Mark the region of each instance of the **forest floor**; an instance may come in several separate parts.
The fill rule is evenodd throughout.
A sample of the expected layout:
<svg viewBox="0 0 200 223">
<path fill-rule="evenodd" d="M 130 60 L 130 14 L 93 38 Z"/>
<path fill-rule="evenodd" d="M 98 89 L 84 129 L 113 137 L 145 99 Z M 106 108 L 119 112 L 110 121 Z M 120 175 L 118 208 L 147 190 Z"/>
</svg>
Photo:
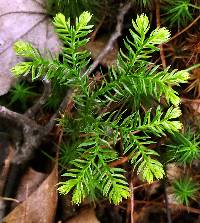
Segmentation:
<svg viewBox="0 0 200 223">
<path fill-rule="evenodd" d="M 71 195 L 59 196 L 56 187 L 62 173 L 59 161 L 59 150 L 63 134 L 63 129 L 55 124 L 59 114 L 53 110 L 41 109 L 42 101 L 49 92 L 49 86 L 39 82 L 31 84 L 29 79 L 20 79 L 25 85 L 31 85 L 31 92 L 35 91 L 35 95 L 29 94 L 25 103 L 26 92 L 20 97 L 21 92 L 19 88 L 17 100 L 14 96 L 13 89 L 17 81 L 10 74 L 10 68 L 20 60 L 14 54 L 12 47 L 15 41 L 21 39 L 29 41 L 41 49 L 47 48 L 54 52 L 59 52 L 60 44 L 52 27 L 50 18 L 43 6 L 43 1 L 1 0 L 0 13 L 0 101 L 0 216 L 0 222 L 11 223 L 49 223 L 53 222 L 60 223 L 130 223 L 200 223 L 200 199 L 191 202 L 189 206 L 178 204 L 172 194 L 170 185 L 164 181 L 155 181 L 150 184 L 141 181 L 139 177 L 130 178 L 130 185 L 131 197 L 117 205 L 112 205 L 106 200 L 101 200 L 91 204 L 87 199 L 79 206 L 71 205 Z M 169 26 L 162 19 L 160 1 L 156 1 L 148 8 L 137 7 L 128 3 L 121 5 L 117 0 L 116 9 L 114 2 L 112 10 L 106 7 L 104 16 L 97 20 L 89 42 L 85 48 L 91 52 L 93 62 L 92 64 L 97 78 L 101 79 L 101 70 L 107 70 L 108 66 L 115 65 L 119 48 L 123 48 L 123 41 L 131 25 L 131 20 L 136 18 L 137 13 L 143 12 L 147 14 L 153 26 Z M 160 52 L 151 58 L 152 63 L 165 67 L 170 66 L 174 69 L 187 69 L 200 63 L 200 18 L 199 11 L 195 12 L 192 19 L 185 26 L 179 27 L 175 25 L 170 28 L 171 36 L 168 42 L 160 46 Z M 190 69 L 190 78 L 188 83 L 181 85 L 180 95 L 181 99 L 182 119 L 183 123 L 198 132 L 200 123 L 200 66 Z M 173 163 L 166 166 L 167 177 L 169 181 L 187 173 L 199 182 L 200 176 L 200 160 L 195 160 L 187 170 Z M 25 140 L 36 148 L 32 156 L 32 151 L 24 150 L 20 155 L 16 153 L 17 143 Z M 61 105 L 71 116 L 73 104 L 69 102 Z M 116 166 L 125 165 L 127 161 L 126 157 L 117 161 Z M 23 138 L 22 126 L 28 127 L 26 139 Z M 33 105 L 32 98 L 40 99 Z M 34 135 L 38 130 L 47 132 Z M 196 6 L 200 6 L 199 1 L 194 1 Z M 59 96 L 63 99 L 64 95 L 61 91 Z M 6 106 L 10 110 L 4 110 L 2 106 Z"/>
</svg>

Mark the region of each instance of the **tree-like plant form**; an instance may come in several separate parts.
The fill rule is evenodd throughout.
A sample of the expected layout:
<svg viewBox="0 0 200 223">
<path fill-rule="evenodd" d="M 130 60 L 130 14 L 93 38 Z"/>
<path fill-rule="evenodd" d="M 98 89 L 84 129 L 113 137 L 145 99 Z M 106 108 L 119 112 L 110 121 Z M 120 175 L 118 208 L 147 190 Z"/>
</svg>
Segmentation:
<svg viewBox="0 0 200 223">
<path fill-rule="evenodd" d="M 57 14 L 53 22 L 57 33 L 63 44 L 61 61 L 58 56 L 43 55 L 29 43 L 19 41 L 15 43 L 14 48 L 18 56 L 29 58 L 29 62 L 21 62 L 11 69 L 15 76 L 31 74 L 33 81 L 39 78 L 46 79 L 61 85 L 66 85 L 71 91 L 70 97 L 74 104 L 74 113 L 72 117 L 67 117 L 64 113 L 59 123 L 64 129 L 64 133 L 68 135 L 69 142 L 62 146 L 62 150 L 70 147 L 76 155 L 72 155 L 72 160 L 68 161 L 68 170 L 64 175 L 67 181 L 61 182 L 58 190 L 62 194 L 66 194 L 72 191 L 72 203 L 79 204 L 87 197 L 94 199 L 101 195 L 108 198 L 112 203 L 117 204 L 129 196 L 129 187 L 126 178 L 126 169 L 114 166 L 113 162 L 123 155 L 127 156 L 131 163 L 133 168 L 142 179 L 150 183 L 157 179 L 162 179 L 165 173 L 162 163 L 159 158 L 160 149 L 155 146 L 158 139 L 163 136 L 176 134 L 183 127 L 178 119 L 181 114 L 179 106 L 180 100 L 177 91 L 172 87 L 178 87 L 182 83 L 186 83 L 189 75 L 186 71 L 170 70 L 170 67 L 164 69 L 149 62 L 153 53 L 159 50 L 158 46 L 169 40 L 170 34 L 166 28 L 157 28 L 151 31 L 149 21 L 146 15 L 137 16 L 136 21 L 132 21 L 133 27 L 130 31 L 130 38 L 124 41 L 125 51 L 120 50 L 116 67 L 110 67 L 108 73 L 102 76 L 100 82 L 90 71 L 90 54 L 82 49 L 89 40 L 88 35 L 92 29 L 92 25 L 89 25 L 92 15 L 84 11 L 76 21 L 74 25 L 61 14 Z M 141 107 L 147 99 L 150 104 L 161 104 L 145 111 Z M 181 148 L 180 156 L 186 157 L 190 150 Z M 65 163 L 62 157 L 62 165 Z"/>
</svg>

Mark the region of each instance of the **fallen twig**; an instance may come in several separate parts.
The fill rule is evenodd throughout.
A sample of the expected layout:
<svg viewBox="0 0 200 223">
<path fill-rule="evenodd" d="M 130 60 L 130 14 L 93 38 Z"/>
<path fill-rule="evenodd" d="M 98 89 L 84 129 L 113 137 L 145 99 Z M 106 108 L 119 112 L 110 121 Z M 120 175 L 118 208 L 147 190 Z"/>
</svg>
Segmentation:
<svg viewBox="0 0 200 223">
<path fill-rule="evenodd" d="M 89 69 L 87 73 L 89 75 L 94 71 L 101 61 L 109 51 L 113 49 L 115 41 L 117 40 L 119 36 L 121 36 L 122 27 L 124 19 L 125 14 L 127 13 L 131 6 L 131 4 L 130 2 L 126 4 L 121 8 L 119 15 L 117 17 L 117 23 L 116 28 L 114 32 L 111 36 L 107 44 L 95 60 Z"/>
<path fill-rule="evenodd" d="M 51 82 L 47 80 L 43 80 L 44 90 L 42 95 L 36 103 L 30 108 L 26 111 L 25 115 L 30 118 L 34 116 L 38 111 L 47 101 L 51 94 Z"/>
<path fill-rule="evenodd" d="M 37 122 L 29 118 L 24 114 L 20 114 L 12 111 L 3 106 L 0 106 L 0 118 L 10 120 L 14 122 L 17 126 L 21 127 L 23 134 L 23 140 L 16 142 L 16 148 L 15 153 L 12 160 L 4 189 L 3 194 L 4 197 L 13 197 L 15 190 L 18 185 L 21 174 L 27 163 L 32 157 L 35 151 L 40 145 L 45 138 L 52 130 L 56 122 L 57 117 L 63 112 L 66 107 L 72 91 L 68 91 L 59 108 L 55 114 L 51 118 L 49 122 L 44 126 L 37 124 Z M 6 201 L 5 205 L 2 205 L 2 212 L 4 216 L 9 210 L 10 203 Z"/>
<path fill-rule="evenodd" d="M 167 43 L 178 37 L 180 35 L 189 29 L 200 19 L 200 14 L 196 19 L 192 21 L 189 25 L 179 32 L 178 32 L 170 39 L 169 39 Z"/>
<path fill-rule="evenodd" d="M 56 122 L 57 117 L 62 114 L 64 113 L 68 103 L 71 99 L 72 93 L 73 95 L 73 90 L 71 89 L 69 89 L 66 94 L 61 104 L 60 105 L 59 109 L 57 111 L 51 118 L 45 127 L 45 130 L 48 132 L 50 132 L 54 126 Z"/>
<path fill-rule="evenodd" d="M 193 208 L 179 204 L 169 204 L 169 207 L 172 208 L 176 208 L 180 210 L 180 211 L 182 210 L 187 211 L 193 213 L 200 214 L 200 210 L 196 208 Z M 152 205 L 163 206 L 163 203 L 162 202 L 150 201 L 135 200 L 135 203 L 138 204 L 143 204 Z"/>
<path fill-rule="evenodd" d="M 5 119 L 11 120 L 11 121 L 15 123 L 19 126 L 25 127 L 23 126 L 29 126 L 34 128 L 35 127 L 39 127 L 39 125 L 34 121 L 22 114 L 20 114 L 16 112 L 10 110 L 3 106 L 0 106 L 0 118 Z"/>
<path fill-rule="evenodd" d="M 190 102 L 195 103 L 196 103 L 200 104 L 200 99 L 195 99 L 183 98 L 182 96 L 181 101 L 181 103 L 184 103 L 182 104 L 187 103 L 192 103 Z"/>
<path fill-rule="evenodd" d="M 129 157 L 127 156 L 125 156 L 117 160 L 112 162 L 112 163 L 109 164 L 110 167 L 115 167 L 127 162 L 129 159 Z"/>
<path fill-rule="evenodd" d="M 20 203 L 20 201 L 16 199 L 5 197 L 1 197 L 0 195 L 0 200 L 4 200 L 13 202 Z"/>
</svg>

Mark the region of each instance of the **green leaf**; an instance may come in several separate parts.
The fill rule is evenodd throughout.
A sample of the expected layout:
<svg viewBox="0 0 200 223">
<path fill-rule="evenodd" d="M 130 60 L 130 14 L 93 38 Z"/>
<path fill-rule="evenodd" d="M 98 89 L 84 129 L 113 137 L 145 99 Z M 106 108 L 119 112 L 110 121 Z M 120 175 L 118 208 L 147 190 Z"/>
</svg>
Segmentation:
<svg viewBox="0 0 200 223">
<path fill-rule="evenodd" d="M 148 44 L 158 45 L 156 44 L 162 44 L 168 41 L 170 37 L 170 33 L 169 30 L 168 30 L 164 27 L 162 28 L 157 28 L 153 31 L 151 33 L 149 39 L 147 39 Z"/>
<path fill-rule="evenodd" d="M 148 158 L 147 158 L 139 165 L 138 170 L 138 174 L 141 173 L 142 179 L 148 181 L 146 182 L 151 183 L 154 181 L 154 177 L 156 179 L 162 179 L 164 177 L 165 173 L 163 167 L 163 165 L 158 161 L 154 159 Z"/>
<path fill-rule="evenodd" d="M 172 120 L 177 118 L 181 115 L 181 111 L 180 108 L 176 107 L 170 107 L 167 111 L 164 116 L 162 115 L 163 113 L 160 108 L 159 106 L 156 111 L 156 113 L 155 117 L 151 120 L 151 110 L 150 110 L 145 114 L 144 121 L 143 123 L 139 125 L 137 129 L 138 129 L 145 132 L 150 132 L 154 134 L 159 136 L 161 135 L 165 135 L 165 131 L 166 132 L 170 133 L 179 131 L 182 127 L 182 124 L 178 121 Z"/>
<path fill-rule="evenodd" d="M 32 62 L 21 62 L 19 63 L 11 69 L 11 71 L 15 76 L 19 76 L 25 74 L 23 75 L 27 75 L 31 70 L 32 66 Z"/>
<path fill-rule="evenodd" d="M 132 23 L 135 30 L 142 36 L 144 36 L 148 31 L 150 27 L 149 21 L 148 17 L 144 14 L 140 14 L 142 15 L 138 15 L 136 19 L 136 21 L 135 23 L 132 19 Z"/>
<path fill-rule="evenodd" d="M 32 59 L 36 59 L 41 58 L 41 56 L 38 50 L 35 48 L 29 43 L 25 42 L 21 40 L 20 40 L 16 42 L 13 47 L 15 52 L 16 52 L 16 55 L 19 56 L 28 58 Z"/>
<path fill-rule="evenodd" d="M 76 28 L 77 32 L 84 29 L 90 29 L 94 26 L 92 25 L 88 26 L 88 24 L 90 21 L 92 17 L 92 15 L 88 12 L 86 11 L 82 13 L 76 21 Z"/>
<path fill-rule="evenodd" d="M 81 148 L 82 147 L 87 147 L 93 145 L 97 144 L 96 143 L 95 141 L 87 141 L 82 143 L 78 146 Z"/>
</svg>

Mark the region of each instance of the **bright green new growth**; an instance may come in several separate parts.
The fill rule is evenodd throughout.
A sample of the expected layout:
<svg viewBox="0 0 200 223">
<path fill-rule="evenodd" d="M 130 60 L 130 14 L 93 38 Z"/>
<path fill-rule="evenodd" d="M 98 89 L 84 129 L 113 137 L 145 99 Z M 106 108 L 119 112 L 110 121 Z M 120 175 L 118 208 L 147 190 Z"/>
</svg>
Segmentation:
<svg viewBox="0 0 200 223">
<path fill-rule="evenodd" d="M 14 48 L 18 56 L 28 57 L 32 62 L 25 62 L 17 64 L 11 71 L 16 75 L 27 74 L 31 72 L 33 80 L 40 78 L 45 78 L 57 83 L 66 85 L 73 90 L 72 96 L 75 103 L 76 111 L 73 119 L 68 118 L 69 121 L 63 121 L 66 117 L 60 119 L 65 131 L 71 140 L 70 144 L 79 155 L 77 158 L 70 161 L 70 169 L 64 174 L 66 182 L 60 182 L 59 193 L 66 194 L 72 191 L 72 202 L 78 204 L 82 202 L 84 198 L 89 197 L 93 200 L 101 196 L 107 197 L 112 203 L 117 204 L 129 196 L 129 189 L 127 181 L 124 174 L 125 169 L 113 167 L 109 164 L 115 160 L 119 159 L 119 155 L 115 149 L 116 145 L 121 142 L 123 151 L 130 159 L 134 169 L 141 175 L 142 179 L 150 183 L 157 179 L 162 179 L 164 175 L 164 171 L 162 163 L 158 160 L 159 154 L 159 150 L 149 148 L 149 145 L 155 143 L 151 137 L 160 137 L 169 133 L 171 134 L 180 130 L 182 126 L 177 119 L 181 114 L 180 109 L 177 107 L 180 101 L 178 94 L 172 87 L 186 82 L 189 74 L 185 71 L 170 70 L 170 68 L 163 70 L 158 66 L 154 66 L 148 61 L 153 53 L 159 50 L 158 45 L 168 41 L 170 34 L 166 28 L 157 28 L 150 33 L 150 25 L 147 16 L 143 14 L 137 17 L 136 22 L 133 21 L 133 29 L 130 30 L 131 38 L 124 41 L 127 53 L 120 51 L 117 62 L 116 68 L 110 68 L 109 73 L 106 77 L 102 76 L 103 79 L 101 84 L 97 83 L 95 77 L 91 83 L 87 74 L 87 68 L 89 60 L 89 53 L 81 49 L 89 40 L 87 37 L 91 30 L 92 26 L 88 24 L 91 18 L 90 13 L 84 11 L 76 21 L 75 25 L 71 25 L 70 20 L 66 20 L 62 14 L 57 14 L 54 20 L 54 25 L 59 37 L 64 42 L 62 51 L 63 63 L 57 57 L 49 56 L 41 56 L 41 53 L 30 44 L 20 41 L 16 43 Z M 160 101 L 161 95 L 170 104 L 170 108 L 164 110 L 160 107 L 147 111 L 145 115 L 139 110 L 143 98 L 148 97 L 149 100 L 155 100 Z M 112 110 L 108 112 L 102 112 L 112 102 L 122 103 L 122 107 L 118 110 Z M 82 133 L 85 137 L 79 137 Z M 69 122 L 71 125 L 69 129 Z"/>
<path fill-rule="evenodd" d="M 195 200 L 197 197 L 198 190 L 199 188 L 199 184 L 195 182 L 190 178 L 186 177 L 180 179 L 178 179 L 174 181 L 172 185 L 173 187 L 174 193 L 177 200 L 179 202 L 188 206 L 189 204 L 189 199 L 191 199 Z"/>
<path fill-rule="evenodd" d="M 65 21 L 65 17 L 61 14 L 59 14 L 55 17 L 54 22 L 55 26 L 60 38 L 65 42 L 66 47 L 63 48 L 63 60 L 64 64 L 60 62 L 58 57 L 52 58 L 52 55 L 47 55 L 44 57 L 42 57 L 41 53 L 30 44 L 25 42 L 19 41 L 15 43 L 14 48 L 18 56 L 26 57 L 32 60 L 32 62 L 22 62 L 16 65 L 12 70 L 13 73 L 18 76 L 23 74 L 26 75 L 31 71 L 33 80 L 44 76 L 48 79 L 52 79 L 61 83 L 68 84 L 72 84 L 71 82 L 74 76 L 76 77 L 73 83 L 78 82 L 85 79 L 84 74 L 80 78 L 80 73 L 83 69 L 88 63 L 89 57 L 89 53 L 85 51 L 78 50 L 85 45 L 89 41 L 86 37 L 92 27 L 91 25 L 84 25 L 90 20 L 91 16 L 87 11 L 79 17 L 79 21 L 75 27 L 70 26 L 70 20 Z"/>
</svg>

